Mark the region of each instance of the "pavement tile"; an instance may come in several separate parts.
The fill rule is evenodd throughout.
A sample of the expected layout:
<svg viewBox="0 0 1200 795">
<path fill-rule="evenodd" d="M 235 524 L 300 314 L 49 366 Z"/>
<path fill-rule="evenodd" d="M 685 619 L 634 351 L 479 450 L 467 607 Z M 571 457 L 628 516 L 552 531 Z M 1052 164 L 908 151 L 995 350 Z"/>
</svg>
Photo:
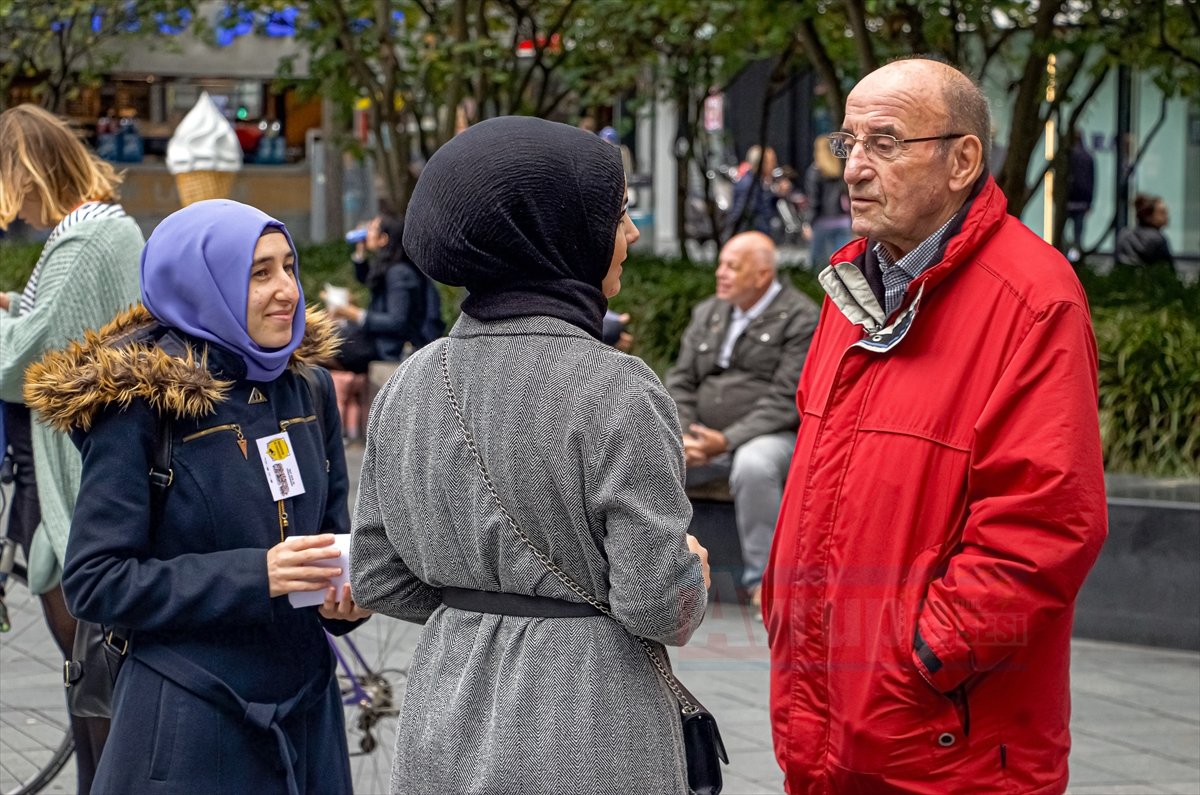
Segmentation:
<svg viewBox="0 0 1200 795">
<path fill-rule="evenodd" d="M 1161 721 L 1143 721 L 1109 728 L 1108 733 L 1102 736 L 1089 736 L 1077 727 L 1073 730 L 1072 758 L 1095 756 L 1106 758 L 1119 754 L 1138 753 L 1173 761 L 1200 769 L 1200 731 L 1173 731 L 1163 725 Z"/>
<path fill-rule="evenodd" d="M 1096 757 L 1077 758 L 1073 753 L 1069 763 L 1069 777 L 1070 785 L 1067 791 L 1072 792 L 1078 787 L 1089 786 L 1110 785 L 1122 779 L 1115 778 L 1113 772 L 1097 767 L 1092 763 Z"/>
<path fill-rule="evenodd" d="M 775 795 L 783 792 L 781 785 L 775 788 L 768 787 L 761 783 L 731 773 L 725 776 L 723 791 L 724 795 Z"/>
<path fill-rule="evenodd" d="M 1088 762 L 1098 768 L 1126 778 L 1131 781 L 1153 782 L 1157 784 L 1197 784 L 1196 792 L 1200 793 L 1200 770 L 1196 766 L 1173 761 L 1153 754 L 1131 753 L 1129 754 L 1114 754 L 1102 760 L 1095 760 Z"/>
<path fill-rule="evenodd" d="M 1078 639 L 1072 642 L 1073 744 L 1069 792 L 1078 795 L 1136 795 L 1140 793 L 1200 795 L 1200 654 Z M 769 718 L 769 658 L 765 631 L 756 612 L 740 605 L 714 604 L 688 647 L 670 650 L 673 664 L 685 683 L 717 717 L 733 763 L 724 768 L 727 795 L 781 795 L 783 778 L 773 755 Z M 30 603 L 20 622 L 30 634 L 22 638 L 15 630 L 0 641 L 0 766 L 14 762 L 15 746 L 28 744 L 22 708 L 35 707 L 51 715 L 61 713 L 62 693 L 57 655 L 46 632 L 39 641 L 34 634 L 42 625 L 38 605 Z M 388 667 L 406 667 L 421 628 L 378 617 L 353 634 L 362 649 L 393 648 Z M 62 793 L 74 791 L 73 761 L 45 792 Z M 358 795 L 370 795 L 387 789 L 385 776 L 358 787 Z M 354 445 L 347 449 L 351 472 L 356 474 L 362 448 Z M 0 793 L 7 789 L 0 769 Z"/>
</svg>

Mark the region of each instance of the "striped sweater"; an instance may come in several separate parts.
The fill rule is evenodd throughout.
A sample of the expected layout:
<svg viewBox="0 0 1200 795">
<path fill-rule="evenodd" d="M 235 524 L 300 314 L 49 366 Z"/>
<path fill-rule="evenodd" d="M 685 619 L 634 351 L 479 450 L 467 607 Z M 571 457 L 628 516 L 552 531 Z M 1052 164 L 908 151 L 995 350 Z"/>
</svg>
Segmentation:
<svg viewBox="0 0 1200 795">
<path fill-rule="evenodd" d="M 85 330 L 100 328 L 121 310 L 136 302 L 139 296 L 139 257 L 145 238 L 132 218 L 96 216 L 81 220 L 53 234 L 38 263 L 36 291 L 31 310 L 22 313 L 19 293 L 9 293 L 9 311 L 0 313 L 0 400 L 21 403 L 25 369 L 49 350 L 64 347 L 69 341 L 82 337 Z M 80 476 L 80 458 L 69 437 L 35 422 L 33 429 L 34 458 L 42 520 L 31 545 L 29 567 L 30 589 L 42 593 L 58 583 Z"/>
</svg>

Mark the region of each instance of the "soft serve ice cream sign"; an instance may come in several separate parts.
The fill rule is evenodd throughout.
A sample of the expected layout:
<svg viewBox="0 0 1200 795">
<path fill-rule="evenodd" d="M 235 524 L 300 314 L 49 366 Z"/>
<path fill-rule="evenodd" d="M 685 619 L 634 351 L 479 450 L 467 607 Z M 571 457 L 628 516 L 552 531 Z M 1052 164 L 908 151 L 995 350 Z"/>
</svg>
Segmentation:
<svg viewBox="0 0 1200 795">
<path fill-rule="evenodd" d="M 240 144 L 233 128 L 207 92 L 203 92 L 195 105 L 178 125 L 167 147 L 167 169 L 174 176 L 183 206 L 206 199 L 229 198 L 234 180 L 242 165 L 242 153 Z"/>
</svg>

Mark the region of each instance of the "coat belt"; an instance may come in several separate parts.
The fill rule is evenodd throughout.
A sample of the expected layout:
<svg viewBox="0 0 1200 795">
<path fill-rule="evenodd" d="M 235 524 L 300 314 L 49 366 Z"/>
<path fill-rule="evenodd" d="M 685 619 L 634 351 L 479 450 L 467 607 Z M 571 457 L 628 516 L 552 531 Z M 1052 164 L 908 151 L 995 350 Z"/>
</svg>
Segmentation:
<svg viewBox="0 0 1200 795">
<path fill-rule="evenodd" d="M 451 587 L 443 587 L 442 592 L 442 601 L 445 606 L 467 611 L 521 617 L 565 618 L 603 615 L 599 610 L 590 604 L 546 597 Z"/>
<path fill-rule="evenodd" d="M 286 775 L 288 795 L 300 795 L 293 767 L 298 755 L 280 723 L 291 714 L 305 711 L 324 697 L 330 678 L 325 672 L 311 679 L 294 695 L 278 703 L 247 702 L 222 679 L 178 653 L 165 646 L 154 644 L 142 644 L 135 649 L 134 656 L 137 660 L 188 692 L 257 728 L 274 736 L 282 765 Z"/>
</svg>

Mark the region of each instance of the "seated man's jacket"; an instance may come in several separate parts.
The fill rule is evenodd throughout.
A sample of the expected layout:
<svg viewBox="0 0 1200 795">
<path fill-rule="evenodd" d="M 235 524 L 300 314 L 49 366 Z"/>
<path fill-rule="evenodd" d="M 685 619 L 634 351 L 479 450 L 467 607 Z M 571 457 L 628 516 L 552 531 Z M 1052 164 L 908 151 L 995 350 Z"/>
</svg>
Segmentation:
<svg viewBox="0 0 1200 795">
<path fill-rule="evenodd" d="M 819 313 L 817 305 L 782 279 L 782 289 L 762 314 L 750 322 L 734 344 L 728 368 L 722 369 L 717 360 L 732 318 L 733 304 L 713 296 L 696 306 L 682 342 L 677 362 L 668 374 L 665 385 L 678 407 L 680 423 L 685 432 L 694 421 L 723 432 L 730 451 L 760 435 L 796 430 L 799 421 L 795 399 L 798 382 Z"/>
</svg>

